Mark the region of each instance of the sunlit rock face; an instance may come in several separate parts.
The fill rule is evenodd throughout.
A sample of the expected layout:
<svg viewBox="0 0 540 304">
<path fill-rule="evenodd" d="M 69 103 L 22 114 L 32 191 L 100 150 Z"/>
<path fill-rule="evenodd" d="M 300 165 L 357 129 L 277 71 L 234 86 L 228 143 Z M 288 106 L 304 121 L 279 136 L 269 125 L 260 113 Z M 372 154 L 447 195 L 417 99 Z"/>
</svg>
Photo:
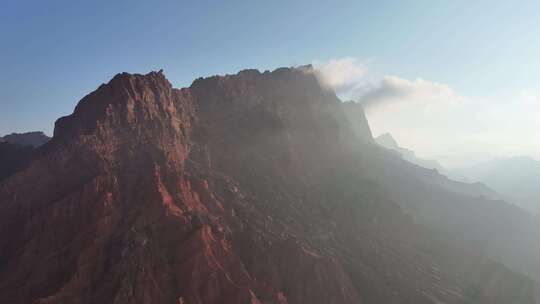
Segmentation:
<svg viewBox="0 0 540 304">
<path fill-rule="evenodd" d="M 534 303 L 534 282 L 449 243 L 443 243 L 414 221 L 370 177 L 369 168 L 379 150 L 373 143 L 367 123 L 352 123 L 346 108 L 334 93 L 323 88 L 310 70 L 283 68 L 270 72 L 246 70 L 233 75 L 197 79 L 190 88 L 174 89 L 160 71 L 142 75 L 120 74 L 81 100 L 72 115 L 57 120 L 53 139 L 35 155 L 26 167 L 0 184 L 0 303 L 169 303 L 194 304 L 277 303 L 282 304 L 381 303 Z M 355 112 L 365 121 L 361 110 Z"/>
</svg>

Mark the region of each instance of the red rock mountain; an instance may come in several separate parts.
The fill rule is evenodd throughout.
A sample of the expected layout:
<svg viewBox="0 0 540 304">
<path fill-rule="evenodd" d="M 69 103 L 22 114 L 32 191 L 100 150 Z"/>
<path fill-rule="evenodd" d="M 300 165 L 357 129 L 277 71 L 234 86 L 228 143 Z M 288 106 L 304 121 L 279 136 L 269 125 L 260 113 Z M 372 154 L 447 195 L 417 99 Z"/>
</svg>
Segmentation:
<svg viewBox="0 0 540 304">
<path fill-rule="evenodd" d="M 197 79 L 189 88 L 174 89 L 161 72 L 144 75 L 120 74 L 81 100 L 72 115 L 57 120 L 53 138 L 34 155 L 29 165 L 0 184 L 0 303 L 129 303 L 222 304 L 245 303 L 257 304 L 440 303 L 537 303 L 535 282 L 504 267 L 419 224 L 398 205 L 370 175 L 366 169 L 380 150 L 373 142 L 361 108 L 343 104 L 333 93 L 322 88 L 309 68 L 293 69 L 283 68 L 270 72 L 246 70 L 234 75 Z M 349 106 L 362 122 L 350 123 Z"/>
</svg>

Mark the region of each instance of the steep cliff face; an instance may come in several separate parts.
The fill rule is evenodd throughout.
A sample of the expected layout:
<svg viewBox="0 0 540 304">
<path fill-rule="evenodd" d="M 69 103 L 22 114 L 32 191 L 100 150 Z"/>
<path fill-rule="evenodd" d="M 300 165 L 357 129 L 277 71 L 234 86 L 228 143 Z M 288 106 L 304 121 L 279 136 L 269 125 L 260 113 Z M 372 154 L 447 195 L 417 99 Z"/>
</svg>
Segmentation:
<svg viewBox="0 0 540 304">
<path fill-rule="evenodd" d="M 303 69 L 282 68 L 269 73 L 247 70 L 234 75 L 197 79 L 190 88 L 174 89 L 161 72 L 144 75 L 120 74 L 81 100 L 73 114 L 57 120 L 53 139 L 32 160 L 28 167 L 0 184 L 0 303 L 164 303 L 201 304 L 234 303 L 314 303 L 536 303 L 534 296 L 535 283 L 500 266 L 452 247 L 441 253 L 431 234 L 415 224 L 363 171 L 371 153 L 377 149 L 372 143 L 369 131 L 350 124 L 341 102 L 332 92 L 322 89 L 314 76 Z"/>
</svg>

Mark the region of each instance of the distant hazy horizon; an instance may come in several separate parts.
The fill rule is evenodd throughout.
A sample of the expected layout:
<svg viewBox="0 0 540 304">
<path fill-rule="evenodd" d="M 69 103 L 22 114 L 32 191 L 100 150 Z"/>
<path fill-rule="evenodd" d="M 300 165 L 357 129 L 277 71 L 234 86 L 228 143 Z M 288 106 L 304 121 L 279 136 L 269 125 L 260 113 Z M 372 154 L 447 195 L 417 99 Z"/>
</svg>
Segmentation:
<svg viewBox="0 0 540 304">
<path fill-rule="evenodd" d="M 540 159 L 540 101 L 540 44 L 536 12 L 540 11 L 540 3 L 533 1 L 510 3 L 456 1 L 440 3 L 421 1 L 378 4 L 360 1 L 320 1 L 315 5 L 310 1 L 254 3 L 242 1 L 185 5 L 182 1 L 164 1 L 160 7 L 146 2 L 122 1 L 96 1 L 76 5 L 65 0 L 42 2 L 3 1 L 0 5 L 0 31 L 2 35 L 0 64 L 3 70 L 0 81 L 0 134 L 40 130 L 51 136 L 55 120 L 72 112 L 77 101 L 119 72 L 144 73 L 162 68 L 175 87 L 187 87 L 196 77 L 232 73 L 245 68 L 270 69 L 312 63 L 322 71 L 328 84 L 344 99 L 353 99 L 367 106 L 368 119 L 375 135 L 390 132 L 402 146 L 413 150 L 421 157 L 439 160 L 444 166 L 457 166 L 492 158 L 525 155 Z"/>
</svg>

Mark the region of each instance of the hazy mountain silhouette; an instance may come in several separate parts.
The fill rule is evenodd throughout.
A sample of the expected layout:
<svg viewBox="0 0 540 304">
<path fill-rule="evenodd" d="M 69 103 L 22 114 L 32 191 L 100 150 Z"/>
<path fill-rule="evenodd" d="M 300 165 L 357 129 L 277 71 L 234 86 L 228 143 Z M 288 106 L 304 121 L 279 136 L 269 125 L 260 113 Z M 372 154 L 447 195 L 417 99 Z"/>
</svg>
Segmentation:
<svg viewBox="0 0 540 304">
<path fill-rule="evenodd" d="M 379 145 L 387 149 L 406 161 L 426 169 L 436 170 L 437 173 L 426 174 L 431 177 L 424 179 L 424 182 L 429 183 L 431 178 L 435 176 L 433 180 L 437 184 L 446 188 L 451 191 L 474 196 L 482 196 L 489 199 L 501 199 L 502 197 L 498 193 L 479 182 L 472 182 L 468 180 L 459 181 L 460 179 L 453 180 L 455 175 L 451 172 L 440 165 L 439 161 L 419 158 L 416 155 L 414 151 L 401 147 L 390 133 L 385 133 L 375 138 L 375 142 Z"/>
<path fill-rule="evenodd" d="M 457 169 L 452 172 L 456 176 L 462 176 L 471 181 L 481 182 L 503 195 L 510 201 L 525 209 L 535 213 L 540 213 L 540 189 L 539 185 L 540 179 L 540 162 L 530 157 L 522 156 L 524 157 L 516 157 L 496 159 L 491 161 L 478 164 L 464 168 Z"/>
<path fill-rule="evenodd" d="M 50 140 L 50 137 L 46 136 L 43 132 L 35 131 L 36 132 L 18 133 L 13 133 L 0 138 L 0 142 L 6 142 L 23 146 L 27 146 L 38 147 L 44 144 Z"/>
<path fill-rule="evenodd" d="M 390 133 L 385 133 L 375 138 L 375 141 L 380 145 L 390 150 L 395 151 L 404 159 L 412 163 L 425 168 L 429 169 L 433 169 L 437 170 L 442 173 L 444 170 L 440 163 L 435 160 L 430 160 L 419 158 L 415 155 L 414 151 L 404 148 L 399 146 L 397 142 Z"/>
</svg>

